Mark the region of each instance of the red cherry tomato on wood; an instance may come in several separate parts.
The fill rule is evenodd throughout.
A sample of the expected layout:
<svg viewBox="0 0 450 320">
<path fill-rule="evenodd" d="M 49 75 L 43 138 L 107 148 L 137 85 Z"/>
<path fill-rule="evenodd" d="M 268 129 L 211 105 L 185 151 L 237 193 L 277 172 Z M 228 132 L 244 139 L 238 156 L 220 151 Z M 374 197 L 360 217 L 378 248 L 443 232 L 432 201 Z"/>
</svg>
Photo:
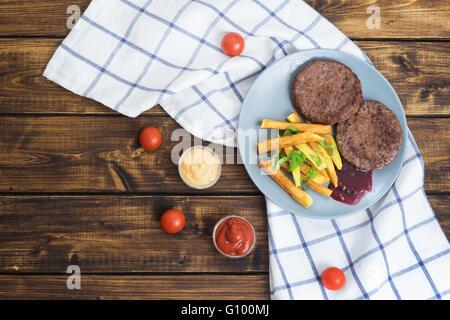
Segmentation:
<svg viewBox="0 0 450 320">
<path fill-rule="evenodd" d="M 174 209 L 170 209 L 165 212 L 164 213 L 161 218 L 161 226 L 166 232 L 171 233 L 176 233 L 180 231 L 184 228 L 185 224 L 185 217 L 181 211 Z"/>
<path fill-rule="evenodd" d="M 244 49 L 245 45 L 244 40 L 241 35 L 240 35 L 236 33 L 229 33 L 222 39 L 221 46 L 223 51 L 226 55 L 231 56 L 236 56 L 241 54 Z"/>
<path fill-rule="evenodd" d="M 334 267 L 331 267 L 324 270 L 321 277 L 322 283 L 327 289 L 333 290 L 337 290 L 341 289 L 344 285 L 346 280 L 345 277 L 344 273 L 338 268 Z"/>
<path fill-rule="evenodd" d="M 142 147 L 146 150 L 152 151 L 157 149 L 161 144 L 162 138 L 161 132 L 157 128 L 153 127 L 146 127 L 141 131 L 140 136 L 140 143 Z"/>
</svg>

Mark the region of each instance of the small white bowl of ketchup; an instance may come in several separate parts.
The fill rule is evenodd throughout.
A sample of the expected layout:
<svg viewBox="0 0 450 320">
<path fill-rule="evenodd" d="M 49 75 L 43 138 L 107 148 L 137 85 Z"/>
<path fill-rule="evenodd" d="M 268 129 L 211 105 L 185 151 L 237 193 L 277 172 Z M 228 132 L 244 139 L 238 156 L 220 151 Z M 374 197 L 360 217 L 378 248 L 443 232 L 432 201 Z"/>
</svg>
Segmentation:
<svg viewBox="0 0 450 320">
<path fill-rule="evenodd" d="M 185 184 L 195 189 L 205 189 L 214 185 L 220 178 L 222 168 L 219 158 L 215 152 L 208 147 L 198 146 L 193 146 L 184 151 L 178 162 L 178 171 L 181 178 Z"/>
<path fill-rule="evenodd" d="M 256 241 L 256 234 L 253 226 L 248 220 L 240 216 L 230 215 L 219 220 L 215 225 L 212 236 L 214 245 L 218 252 L 229 258 L 241 258 L 247 256 L 254 250 Z"/>
</svg>

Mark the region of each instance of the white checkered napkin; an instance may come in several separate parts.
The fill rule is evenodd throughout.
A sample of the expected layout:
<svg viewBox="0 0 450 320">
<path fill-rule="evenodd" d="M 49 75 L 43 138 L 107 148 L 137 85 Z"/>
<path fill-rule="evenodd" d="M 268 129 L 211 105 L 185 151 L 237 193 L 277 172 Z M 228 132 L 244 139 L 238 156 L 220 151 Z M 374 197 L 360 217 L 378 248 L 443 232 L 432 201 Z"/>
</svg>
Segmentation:
<svg viewBox="0 0 450 320">
<path fill-rule="evenodd" d="M 423 179 L 423 160 L 412 136 L 408 131 L 408 142 L 406 148 L 406 158 L 400 176 L 385 197 L 370 208 L 350 216 L 332 220 L 317 220 L 300 217 L 282 210 L 267 199 L 269 226 L 270 275 L 271 298 L 276 299 L 450 299 L 450 246 L 432 210 L 424 192 Z M 320 281 L 320 276 L 326 267 L 336 266 L 345 272 L 346 285 L 338 291 L 331 291 L 324 288 Z"/>
<path fill-rule="evenodd" d="M 47 78 L 78 94 L 92 98 L 121 113 L 133 117 L 159 103 L 186 130 L 202 139 L 230 146 L 235 146 L 235 131 L 242 101 L 255 77 L 273 61 L 297 50 L 313 48 L 330 48 L 343 50 L 365 59 L 363 52 L 331 24 L 301 0 L 103 0 L 93 0 L 83 16 L 57 50 L 44 72 Z M 229 32 L 237 32 L 245 38 L 246 48 L 241 56 L 231 58 L 223 54 L 220 47 L 223 36 Z"/>
</svg>

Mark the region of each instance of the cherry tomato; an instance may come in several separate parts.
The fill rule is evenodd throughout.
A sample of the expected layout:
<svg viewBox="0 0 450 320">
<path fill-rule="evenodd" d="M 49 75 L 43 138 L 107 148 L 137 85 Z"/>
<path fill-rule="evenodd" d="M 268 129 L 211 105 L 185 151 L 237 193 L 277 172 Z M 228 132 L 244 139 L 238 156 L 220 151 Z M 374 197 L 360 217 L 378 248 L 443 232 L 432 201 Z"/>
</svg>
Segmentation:
<svg viewBox="0 0 450 320">
<path fill-rule="evenodd" d="M 170 209 L 165 212 L 164 213 L 161 218 L 161 226 L 166 232 L 171 233 L 176 233 L 180 231 L 184 228 L 185 224 L 185 217 L 181 211 L 174 209 Z"/>
<path fill-rule="evenodd" d="M 157 128 L 153 127 L 146 127 L 141 131 L 140 136 L 140 143 L 143 148 L 150 151 L 156 150 L 161 144 L 162 138 L 161 132 Z"/>
<path fill-rule="evenodd" d="M 341 289 L 344 285 L 346 280 L 345 277 L 344 273 L 338 268 L 334 267 L 330 267 L 326 269 L 323 272 L 321 277 L 322 283 L 327 289 L 332 290 L 337 290 Z"/>
<path fill-rule="evenodd" d="M 244 40 L 241 35 L 240 35 L 236 33 L 229 33 L 222 39 L 221 46 L 223 51 L 226 55 L 231 56 L 236 56 L 241 54 L 244 49 L 245 45 Z"/>
</svg>

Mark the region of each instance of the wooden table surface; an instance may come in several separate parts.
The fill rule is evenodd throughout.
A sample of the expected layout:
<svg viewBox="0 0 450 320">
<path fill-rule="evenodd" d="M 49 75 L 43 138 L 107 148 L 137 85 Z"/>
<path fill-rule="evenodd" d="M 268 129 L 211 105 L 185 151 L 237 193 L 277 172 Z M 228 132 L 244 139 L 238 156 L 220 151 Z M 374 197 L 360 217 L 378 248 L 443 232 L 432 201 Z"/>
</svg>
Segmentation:
<svg viewBox="0 0 450 320">
<path fill-rule="evenodd" d="M 66 26 L 68 6 L 75 4 L 84 10 L 91 0 L 36 0 L 32 1 L 0 0 L 0 298 L 73 298 L 228 299 L 264 299 L 269 298 L 267 229 L 264 198 L 250 180 L 242 165 L 225 165 L 220 181 L 212 188 L 199 192 L 185 186 L 179 178 L 176 166 L 170 162 L 170 151 L 177 142 L 170 142 L 170 133 L 179 126 L 158 106 L 135 119 L 124 117 L 93 101 L 75 95 L 41 77 L 44 67 L 59 44 L 69 31 Z M 337 0 L 319 1 L 307 0 L 310 4 L 356 42 L 396 89 L 405 109 L 409 125 L 425 160 L 425 190 L 445 233 L 450 237 L 450 141 L 449 137 L 450 95 L 450 23 L 448 2 L 439 0 Z M 217 253 L 211 243 L 211 233 L 214 224 L 222 215 L 236 213 L 251 219 L 256 228 L 258 240 L 255 252 L 247 258 L 236 261 L 226 259 Z M 180 234 L 168 235 L 159 228 L 159 217 L 163 211 L 174 206 L 185 213 L 188 223 Z M 157 152 L 142 152 L 137 141 L 139 129 L 150 125 L 159 127 L 163 134 L 163 144 Z M 80 265 L 82 290 L 68 290 L 66 269 L 70 265 Z M 368 5 L 376 4 L 381 10 L 381 28 L 370 30 L 366 25 Z"/>
</svg>

